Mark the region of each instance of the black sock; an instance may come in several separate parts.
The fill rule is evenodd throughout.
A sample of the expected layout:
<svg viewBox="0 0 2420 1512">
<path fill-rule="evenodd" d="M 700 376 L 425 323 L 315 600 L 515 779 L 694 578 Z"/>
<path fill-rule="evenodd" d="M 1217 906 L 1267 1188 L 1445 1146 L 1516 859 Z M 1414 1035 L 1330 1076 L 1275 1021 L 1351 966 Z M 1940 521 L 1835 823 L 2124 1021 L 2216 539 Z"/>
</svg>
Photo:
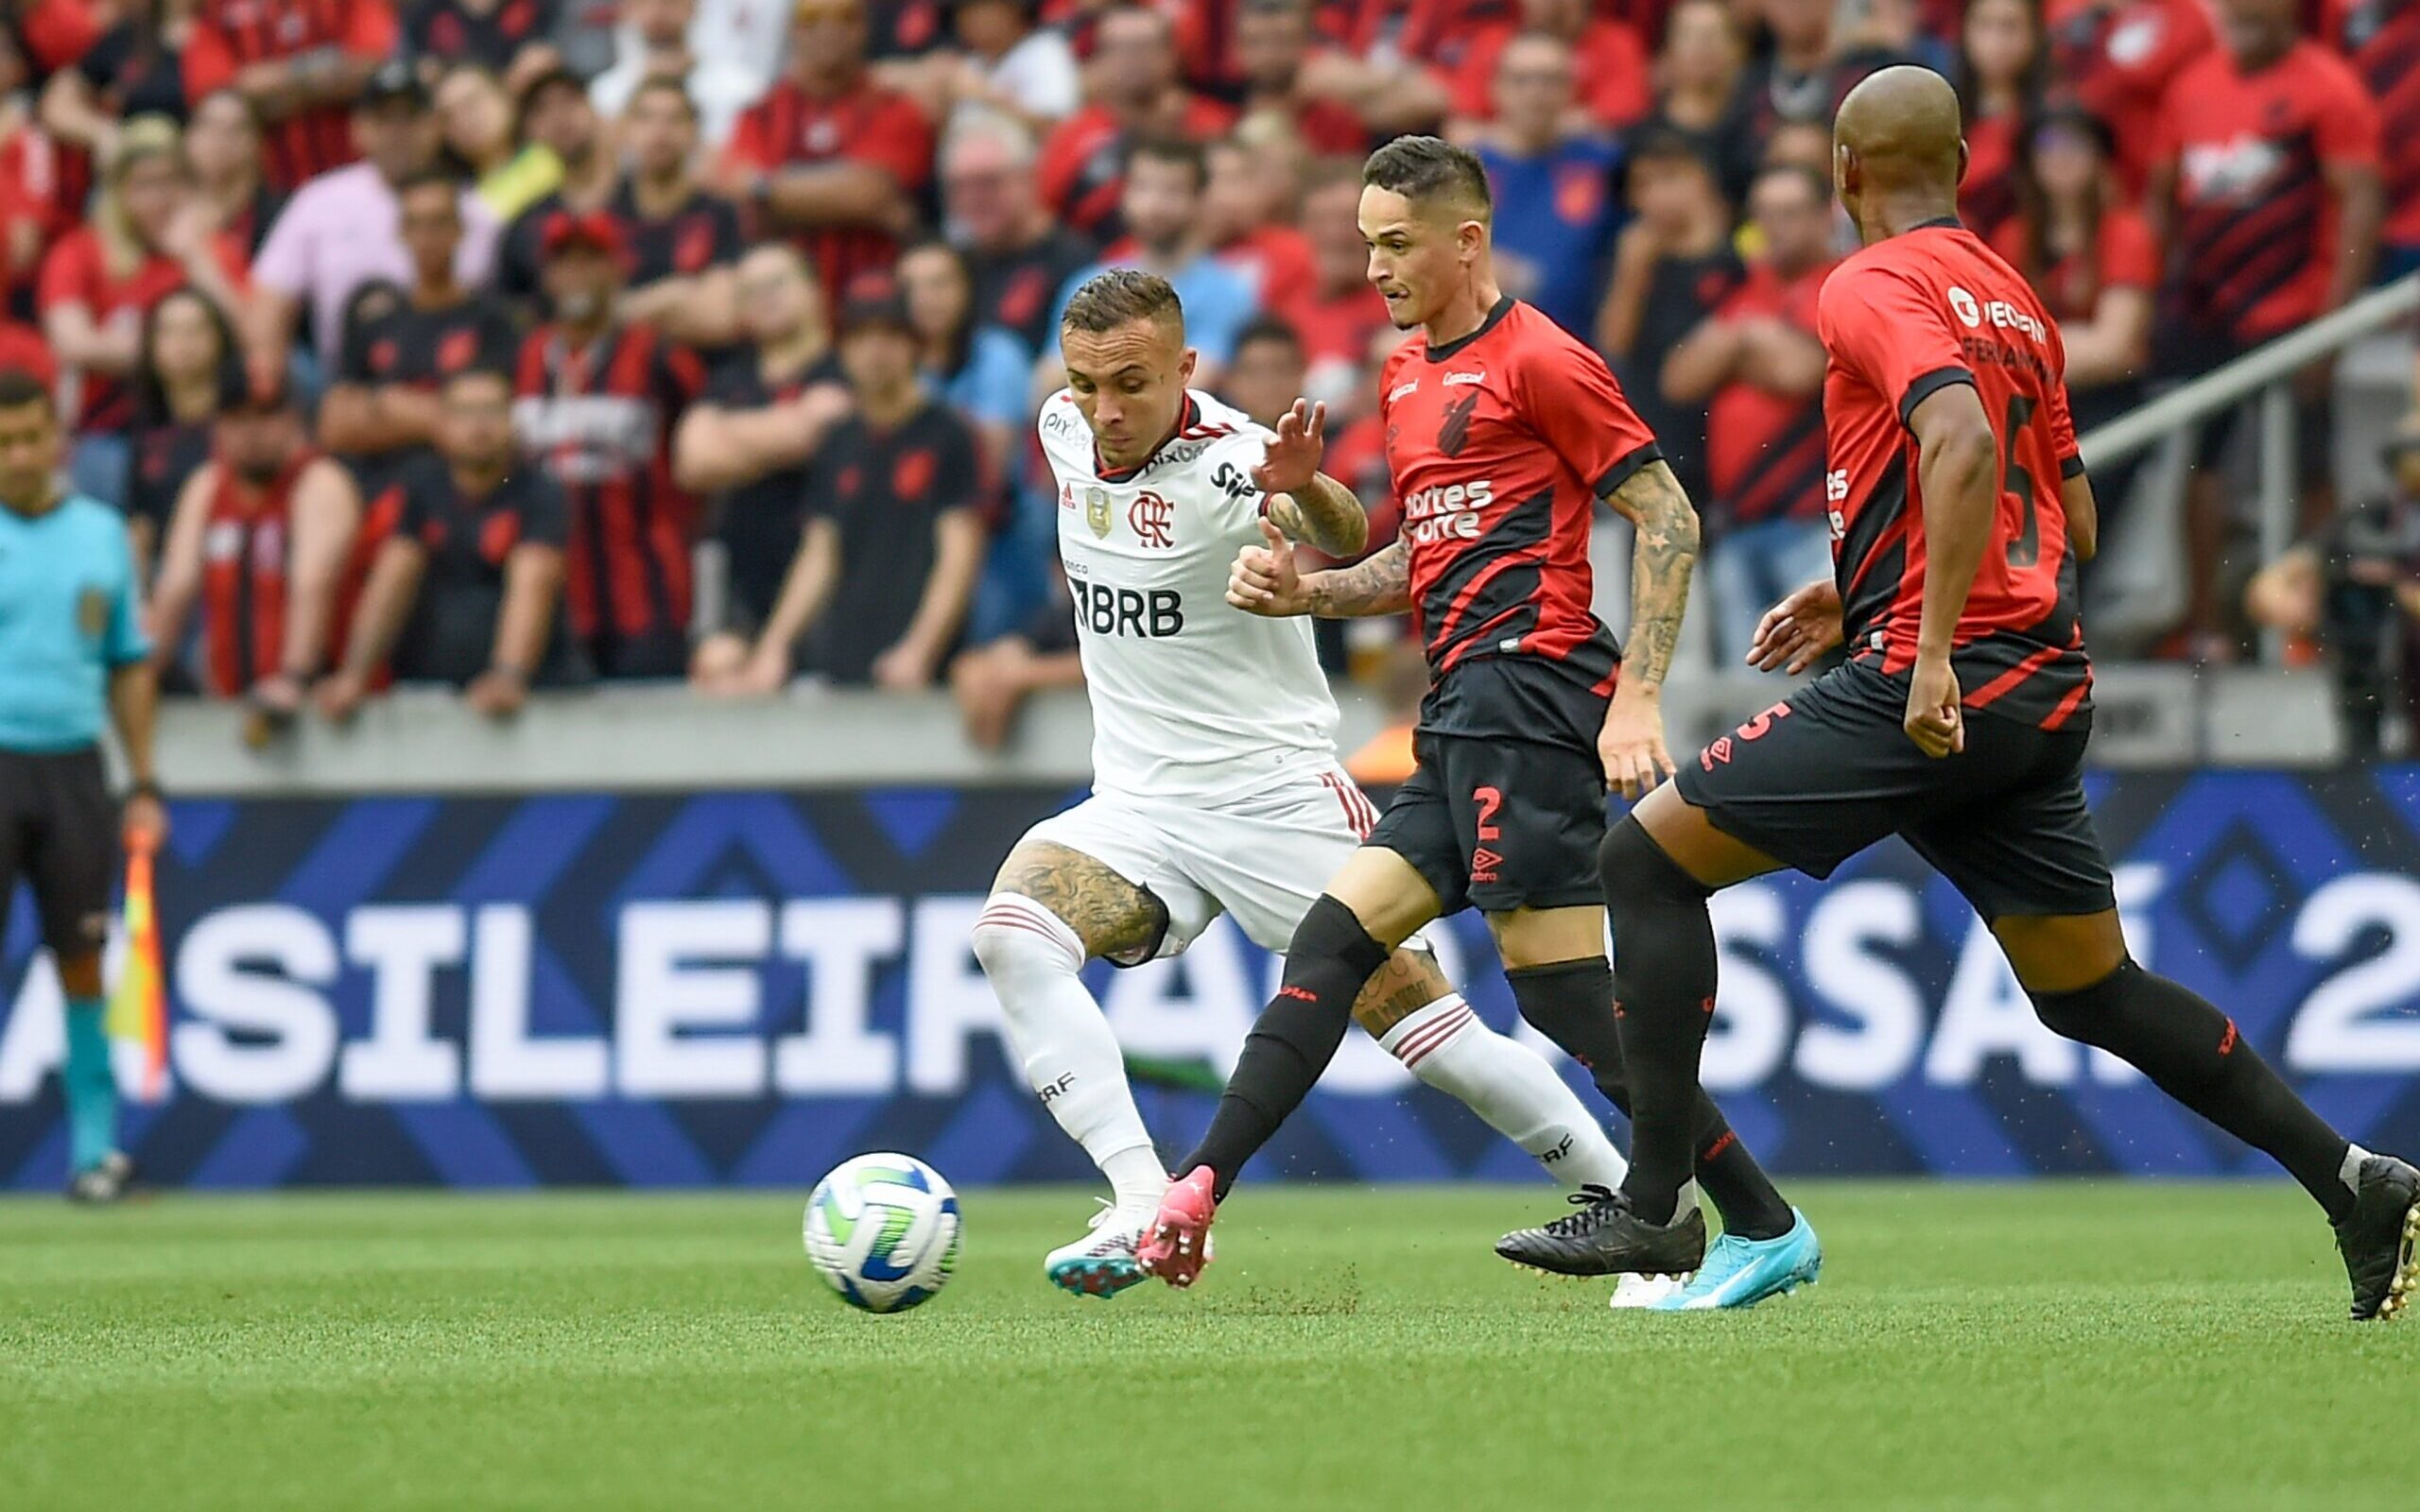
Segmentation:
<svg viewBox="0 0 2420 1512">
<path fill-rule="evenodd" d="M 1175 1168 L 1181 1177 L 1204 1164 L 1215 1172 L 1215 1195 L 1223 1200 L 1244 1163 L 1265 1144 L 1320 1078 L 1334 1057 L 1352 1020 L 1352 1008 L 1362 988 L 1392 954 L 1369 936 L 1347 907 L 1324 894 L 1306 912 L 1290 943 L 1279 990 L 1254 1023 L 1208 1129 L 1196 1150 Z"/>
<path fill-rule="evenodd" d="M 2076 991 L 2031 995 L 2043 1023 L 2066 1037 L 2107 1051 L 2141 1071 L 2168 1095 L 2247 1143 L 2272 1155 L 2336 1220 L 2352 1208 L 2354 1195 L 2342 1175 L 2347 1142 L 2327 1125 L 2239 1035 L 2232 1020 L 2199 995 L 2128 960 L 2102 981 Z"/>
<path fill-rule="evenodd" d="M 1695 1163 L 1694 1127 L 1703 1092 L 1698 1071 L 1717 989 L 1717 957 L 1707 902 L 1711 894 L 1669 859 L 1633 817 L 1615 825 L 1600 848 L 1600 872 L 1615 947 L 1615 994 L 1633 1107 L 1632 1165 L 1623 1188 L 1645 1219 L 1668 1222 Z"/>
<path fill-rule="evenodd" d="M 1611 1011 L 1613 978 L 1603 958 L 1591 958 L 1507 971 L 1506 976 L 1524 1020 L 1587 1069 L 1598 1090 L 1627 1117 L 1632 1110 L 1618 1022 Z M 1790 1210 L 1713 1101 L 1701 1093 L 1693 1134 L 1696 1176 L 1721 1215 L 1724 1230 L 1750 1239 L 1776 1238 L 1795 1222 Z"/>
</svg>

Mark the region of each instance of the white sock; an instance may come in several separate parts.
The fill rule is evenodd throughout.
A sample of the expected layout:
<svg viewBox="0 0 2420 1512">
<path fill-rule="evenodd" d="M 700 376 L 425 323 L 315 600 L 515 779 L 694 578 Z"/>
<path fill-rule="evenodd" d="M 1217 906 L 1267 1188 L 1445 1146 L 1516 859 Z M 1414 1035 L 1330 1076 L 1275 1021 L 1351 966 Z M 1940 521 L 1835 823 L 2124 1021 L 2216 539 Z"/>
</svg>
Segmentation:
<svg viewBox="0 0 2420 1512">
<path fill-rule="evenodd" d="M 1379 1042 L 1423 1080 L 1464 1103 L 1486 1123 L 1541 1161 L 1549 1176 L 1569 1188 L 1590 1183 L 1618 1189 L 1628 1165 L 1574 1093 L 1537 1054 L 1487 1027 L 1459 994 L 1449 993 L 1399 1022 Z"/>
<path fill-rule="evenodd" d="M 2373 1157 L 2373 1153 L 2355 1143 L 2348 1143 L 2348 1149 L 2340 1168 L 2340 1177 L 2346 1189 L 2358 1194 L 2360 1170 L 2364 1162 Z"/>
<path fill-rule="evenodd" d="M 1001 1003 L 1009 1044 L 1045 1107 L 1112 1181 L 1119 1206 L 1156 1206 L 1167 1182 L 1126 1080 L 1122 1053 L 1098 1005 L 1078 977 L 1087 953 L 1072 929 L 1043 904 L 1021 895 L 996 893 L 988 902 L 971 935 L 973 948 Z"/>
</svg>

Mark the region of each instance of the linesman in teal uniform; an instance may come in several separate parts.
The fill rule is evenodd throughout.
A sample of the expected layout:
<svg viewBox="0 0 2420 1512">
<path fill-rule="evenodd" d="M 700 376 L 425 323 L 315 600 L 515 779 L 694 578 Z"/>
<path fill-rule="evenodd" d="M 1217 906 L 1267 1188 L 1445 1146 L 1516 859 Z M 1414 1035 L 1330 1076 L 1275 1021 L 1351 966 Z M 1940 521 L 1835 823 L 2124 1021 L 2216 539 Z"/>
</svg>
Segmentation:
<svg viewBox="0 0 2420 1512">
<path fill-rule="evenodd" d="M 104 1027 L 103 958 L 122 838 L 164 839 L 166 819 L 152 765 L 156 688 L 125 521 L 114 508 L 60 489 L 61 428 L 51 393 L 40 381 L 20 371 L 0 370 L 0 925 L 22 878 L 30 884 L 44 944 L 53 954 L 67 1003 L 63 1080 L 70 1132 L 70 1199 L 103 1204 L 122 1197 L 133 1174 L 130 1160 L 116 1147 L 117 1096 Z M 100 747 L 105 722 L 114 724 L 132 780 L 123 805 L 111 796 Z"/>
</svg>

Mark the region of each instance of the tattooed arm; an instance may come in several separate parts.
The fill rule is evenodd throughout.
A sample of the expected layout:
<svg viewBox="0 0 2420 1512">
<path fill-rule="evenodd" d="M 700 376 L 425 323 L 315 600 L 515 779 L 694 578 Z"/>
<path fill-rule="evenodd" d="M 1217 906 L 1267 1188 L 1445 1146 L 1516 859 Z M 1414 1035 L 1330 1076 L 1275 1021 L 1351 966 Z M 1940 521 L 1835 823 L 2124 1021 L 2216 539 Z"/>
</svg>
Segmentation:
<svg viewBox="0 0 2420 1512">
<path fill-rule="evenodd" d="M 1659 695 L 1677 645 L 1700 539 L 1698 520 L 1686 495 L 1666 463 L 1658 460 L 1640 467 L 1608 499 L 1635 526 L 1631 627 L 1620 676 L 1599 743 L 1608 780 L 1628 798 L 1638 797 L 1675 769 L 1665 745 Z"/>
<path fill-rule="evenodd" d="M 1410 606 L 1408 544 L 1400 540 L 1356 564 L 1302 575 L 1297 570 L 1294 545 L 1271 520 L 1262 522 L 1267 546 L 1245 546 L 1232 568 L 1226 601 L 1239 610 L 1268 617 L 1314 616 L 1332 619 L 1385 615 L 1407 611 Z"/>
<path fill-rule="evenodd" d="M 1316 473 L 1307 486 L 1292 491 L 1274 494 L 1269 497 L 1267 514 L 1290 540 L 1311 545 L 1330 557 L 1348 558 L 1360 553 L 1368 538 L 1368 512 L 1350 490 L 1325 473 Z"/>
</svg>

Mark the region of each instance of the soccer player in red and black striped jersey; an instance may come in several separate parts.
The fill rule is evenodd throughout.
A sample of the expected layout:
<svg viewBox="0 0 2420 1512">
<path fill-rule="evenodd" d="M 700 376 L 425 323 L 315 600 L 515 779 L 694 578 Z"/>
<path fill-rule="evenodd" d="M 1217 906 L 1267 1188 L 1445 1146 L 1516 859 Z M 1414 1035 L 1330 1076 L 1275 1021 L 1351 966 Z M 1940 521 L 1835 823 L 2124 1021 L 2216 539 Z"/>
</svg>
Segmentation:
<svg viewBox="0 0 2420 1512">
<path fill-rule="evenodd" d="M 1379 381 L 1388 463 L 1405 518 L 1397 541 L 1357 566 L 1302 575 L 1279 534 L 1238 558 L 1229 602 L 1253 613 L 1340 617 L 1413 611 L 1433 676 L 1415 736 L 1416 772 L 1292 936 L 1281 988 L 1256 1022 L 1207 1135 L 1184 1162 L 1140 1255 L 1147 1270 L 1183 1286 L 1200 1270 L 1212 1208 L 1333 1058 L 1358 991 L 1395 948 L 1429 919 L 1475 906 L 1487 915 L 1522 1017 L 1586 1065 L 1611 1102 L 1628 1102 L 1594 870 L 1609 781 L 1634 798 L 1668 772 L 1659 698 L 1682 619 L 1700 532 L 1687 498 L 1602 360 L 1536 309 L 1504 295 L 1492 270 L 1489 180 L 1476 155 L 1430 137 L 1406 137 L 1377 150 L 1366 163 L 1359 217 L 1373 281 L 1397 327 L 1418 331 L 1390 357 Z M 1794 1217 L 1709 1102 L 1698 1121 L 1703 1178 L 1730 1228 L 1770 1238 L 1791 1229 Z M 1631 657 L 1593 613 L 1588 532 L 1599 499 L 1636 525 Z M 1587 1253 L 1552 1243 L 1523 1261 L 1569 1273 L 1588 1273 Z"/>
<path fill-rule="evenodd" d="M 2109 868 L 2086 807 L 2081 769 L 2091 714 L 2091 672 L 2076 610 L 2074 562 L 2095 549 L 2097 510 L 2069 421 L 2060 333 L 2024 280 L 1953 216 L 1964 153 L 1956 94 L 1936 73 L 1896 66 L 1854 90 L 1836 121 L 1835 180 L 1865 244 L 1827 283 L 1820 312 L 1837 573 L 1777 605 L 1761 627 L 1757 661 L 1799 669 L 1838 644 L 1847 662 L 1716 742 L 1613 829 L 1601 850 L 1634 1106 L 1634 1166 L 1596 1230 L 1610 1269 L 1668 1271 L 1698 1259 L 1681 1199 L 1691 1171 L 1699 1060 L 1718 987 L 1710 893 L 1787 866 L 1823 878 L 1856 851 L 1896 833 L 1955 885 L 1991 928 L 2045 1025 L 2127 1060 L 2179 1102 L 2279 1160 L 2328 1212 L 2351 1278 L 2355 1318 L 2394 1314 L 2418 1265 L 2406 1229 L 2420 1234 L 2420 1170 L 2348 1144 L 2298 1098 L 2221 1010 L 2128 958 Z M 1727 1236 L 1681 1303 L 1704 1306 L 1784 1291 L 1811 1276 L 1813 1256 Z"/>
</svg>

